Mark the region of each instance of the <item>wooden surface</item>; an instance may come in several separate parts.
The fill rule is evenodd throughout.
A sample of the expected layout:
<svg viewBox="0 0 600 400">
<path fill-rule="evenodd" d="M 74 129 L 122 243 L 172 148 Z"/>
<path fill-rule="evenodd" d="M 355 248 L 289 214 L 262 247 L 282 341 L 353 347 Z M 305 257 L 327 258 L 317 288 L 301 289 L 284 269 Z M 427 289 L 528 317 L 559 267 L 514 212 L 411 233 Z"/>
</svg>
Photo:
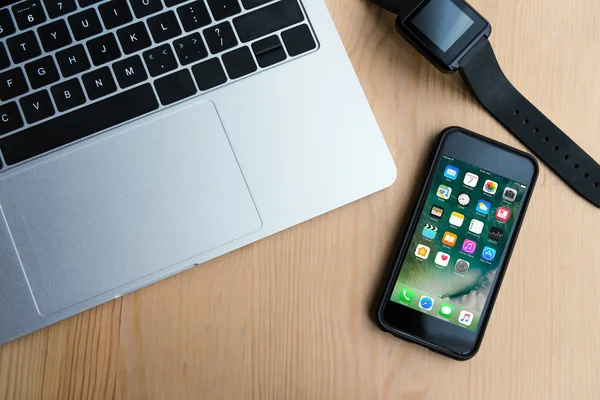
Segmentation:
<svg viewBox="0 0 600 400">
<path fill-rule="evenodd" d="M 361 0 L 327 0 L 328 6 L 399 169 L 398 180 L 391 188 L 191 270 L 0 347 L 0 399 L 345 399 L 600 399 L 600 302 L 597 295 L 600 284 L 600 212 L 575 195 L 543 165 L 539 182 L 480 353 L 471 362 L 457 363 L 378 331 L 367 315 L 376 288 L 386 270 L 391 249 L 410 212 L 410 203 L 434 136 L 446 126 L 460 125 L 522 149 L 521 145 L 473 101 L 458 76 L 442 76 L 392 31 L 392 17 Z M 515 85 L 593 156 L 600 160 L 600 3 L 596 0 L 472 0 L 472 4 L 492 23 L 494 30 L 491 40 L 504 70 Z"/>
</svg>

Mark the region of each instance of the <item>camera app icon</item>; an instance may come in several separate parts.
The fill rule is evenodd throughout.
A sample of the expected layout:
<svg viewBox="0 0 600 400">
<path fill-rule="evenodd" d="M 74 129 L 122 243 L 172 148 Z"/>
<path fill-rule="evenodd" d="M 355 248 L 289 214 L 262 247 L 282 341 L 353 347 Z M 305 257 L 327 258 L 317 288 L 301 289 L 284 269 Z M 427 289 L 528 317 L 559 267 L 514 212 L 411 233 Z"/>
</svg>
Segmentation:
<svg viewBox="0 0 600 400">
<path fill-rule="evenodd" d="M 504 190 L 502 198 L 510 202 L 514 202 L 517 196 L 517 190 L 510 188 L 506 187 Z"/>
</svg>

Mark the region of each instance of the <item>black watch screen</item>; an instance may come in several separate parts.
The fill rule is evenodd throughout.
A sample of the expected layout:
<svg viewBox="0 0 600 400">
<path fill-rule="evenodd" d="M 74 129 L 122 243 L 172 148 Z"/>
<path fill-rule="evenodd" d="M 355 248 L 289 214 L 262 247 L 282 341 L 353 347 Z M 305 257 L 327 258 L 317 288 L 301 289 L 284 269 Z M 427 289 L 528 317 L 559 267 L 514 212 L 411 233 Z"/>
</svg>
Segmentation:
<svg viewBox="0 0 600 400">
<path fill-rule="evenodd" d="M 452 72 L 458 69 L 457 57 L 470 48 L 470 44 L 474 43 L 481 35 L 490 33 L 489 23 L 465 2 L 460 0 L 430 0 L 424 2 L 403 21 L 398 20 L 398 29 L 410 40 L 424 46 L 429 54 L 425 54 L 442 72 Z"/>
</svg>

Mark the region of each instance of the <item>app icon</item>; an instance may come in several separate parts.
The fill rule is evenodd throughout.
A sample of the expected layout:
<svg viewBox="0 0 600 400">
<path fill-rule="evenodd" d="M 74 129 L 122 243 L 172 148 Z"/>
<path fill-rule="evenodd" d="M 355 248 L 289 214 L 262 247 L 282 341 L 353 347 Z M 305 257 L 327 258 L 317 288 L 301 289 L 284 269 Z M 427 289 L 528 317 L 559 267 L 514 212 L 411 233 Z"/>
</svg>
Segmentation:
<svg viewBox="0 0 600 400">
<path fill-rule="evenodd" d="M 420 244 L 419 244 L 416 249 L 415 254 L 418 257 L 422 259 L 427 259 L 429 255 L 430 251 L 430 248 L 427 246 Z"/>
<path fill-rule="evenodd" d="M 491 203 L 487 201 L 481 199 L 477 202 L 476 211 L 482 214 L 486 215 L 489 213 L 491 205 Z"/>
<path fill-rule="evenodd" d="M 490 262 L 493 261 L 496 255 L 496 250 L 490 247 L 486 246 L 485 246 L 482 252 L 481 257 L 483 259 Z"/>
<path fill-rule="evenodd" d="M 470 199 L 471 200 L 469 195 L 465 193 L 460 193 L 457 199 L 458 204 L 463 205 L 461 206 L 466 206 L 470 203 Z"/>
<path fill-rule="evenodd" d="M 472 313 L 465 310 L 462 310 L 459 316 L 458 322 L 461 324 L 468 326 L 470 326 L 472 322 L 473 318 L 473 314 Z"/>
<path fill-rule="evenodd" d="M 457 212 L 452 212 L 451 216 L 449 220 L 450 224 L 451 224 L 457 227 L 461 227 L 464 221 L 464 215 Z"/>
<path fill-rule="evenodd" d="M 451 318 L 453 311 L 453 306 L 450 304 L 446 303 L 442 303 L 442 304 L 439 310 L 439 315 L 446 318 Z"/>
<path fill-rule="evenodd" d="M 506 208 L 502 207 L 499 207 L 496 212 L 496 219 L 497 219 L 502 222 L 507 222 L 510 216 L 510 210 Z"/>
<path fill-rule="evenodd" d="M 450 259 L 450 256 L 446 253 L 439 251 L 436 256 L 435 261 L 436 264 L 443 267 L 447 267 L 449 263 Z"/>
<path fill-rule="evenodd" d="M 510 202 L 514 202 L 516 199 L 518 193 L 517 190 L 510 188 L 509 189 L 508 187 L 504 189 L 502 197 L 503 199 L 508 201 Z"/>
<path fill-rule="evenodd" d="M 488 235 L 489 239 L 493 240 L 497 242 L 498 241 L 501 239 L 504 232 L 501 228 L 495 227 L 491 227 Z"/>
<path fill-rule="evenodd" d="M 484 226 L 484 224 L 482 221 L 474 219 L 472 219 L 469 225 L 469 231 L 475 234 L 481 234 L 483 230 Z"/>
<path fill-rule="evenodd" d="M 474 254 L 475 251 L 477 246 L 477 243 L 471 240 L 467 239 L 465 239 L 462 246 L 461 250 L 466 253 L 469 254 Z"/>
<path fill-rule="evenodd" d="M 427 296 L 422 296 L 419 303 L 419 307 L 427 311 L 431 310 L 433 306 L 434 302 L 434 301 L 431 297 Z"/>
<path fill-rule="evenodd" d="M 438 197 L 446 200 L 449 199 L 451 194 L 452 190 L 451 188 L 445 185 L 441 185 L 438 187 L 437 194 Z"/>
<path fill-rule="evenodd" d="M 463 183 L 464 184 L 470 187 L 476 187 L 479 179 L 478 175 L 471 173 L 466 173 Z"/>
<path fill-rule="evenodd" d="M 434 205 L 431 209 L 430 214 L 433 218 L 437 218 L 437 219 L 441 218 L 444 212 L 444 208 Z"/>
<path fill-rule="evenodd" d="M 498 183 L 490 180 L 486 180 L 484 184 L 483 189 L 484 192 L 492 195 L 495 194 L 498 188 Z"/>
<path fill-rule="evenodd" d="M 447 178 L 452 180 L 456 180 L 458 176 L 459 171 L 458 168 L 454 167 L 455 166 L 448 165 L 445 170 L 444 175 Z"/>
<path fill-rule="evenodd" d="M 399 297 L 400 300 L 407 303 L 411 303 L 413 298 L 414 298 L 414 292 L 411 290 L 404 288 L 403 288 Z"/>
<path fill-rule="evenodd" d="M 470 265 L 471 264 L 467 261 L 460 259 L 456 262 L 455 266 L 455 270 L 460 273 L 464 274 L 464 273 L 468 272 Z"/>
<path fill-rule="evenodd" d="M 457 235 L 454 234 L 450 232 L 445 232 L 442 241 L 442 243 L 446 245 L 451 247 L 455 246 L 455 245 L 457 241 Z"/>
<path fill-rule="evenodd" d="M 423 229 L 422 232 L 422 236 L 429 239 L 435 239 L 435 238 L 437 234 L 438 228 L 432 225 L 428 224 L 426 224 Z"/>
</svg>

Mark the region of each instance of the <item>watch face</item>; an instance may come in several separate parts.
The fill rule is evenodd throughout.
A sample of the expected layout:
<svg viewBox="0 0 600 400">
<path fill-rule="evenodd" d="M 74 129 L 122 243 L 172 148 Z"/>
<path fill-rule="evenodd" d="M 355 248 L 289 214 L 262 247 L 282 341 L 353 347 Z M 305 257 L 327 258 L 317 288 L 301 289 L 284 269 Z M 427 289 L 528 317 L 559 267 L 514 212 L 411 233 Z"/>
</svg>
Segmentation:
<svg viewBox="0 0 600 400">
<path fill-rule="evenodd" d="M 422 52 L 433 57 L 427 57 L 437 66 L 446 71 L 454 71 L 457 67 L 453 62 L 459 54 L 474 44 L 481 35 L 490 33 L 489 23 L 463 0 L 426 0 L 412 14 L 399 25 L 400 32 L 404 34 L 408 31 L 411 43 Z"/>
<path fill-rule="evenodd" d="M 463 206 L 467 206 L 470 202 L 470 200 L 471 200 L 469 195 L 465 193 L 460 193 L 457 199 L 457 200 L 459 204 Z"/>
</svg>

